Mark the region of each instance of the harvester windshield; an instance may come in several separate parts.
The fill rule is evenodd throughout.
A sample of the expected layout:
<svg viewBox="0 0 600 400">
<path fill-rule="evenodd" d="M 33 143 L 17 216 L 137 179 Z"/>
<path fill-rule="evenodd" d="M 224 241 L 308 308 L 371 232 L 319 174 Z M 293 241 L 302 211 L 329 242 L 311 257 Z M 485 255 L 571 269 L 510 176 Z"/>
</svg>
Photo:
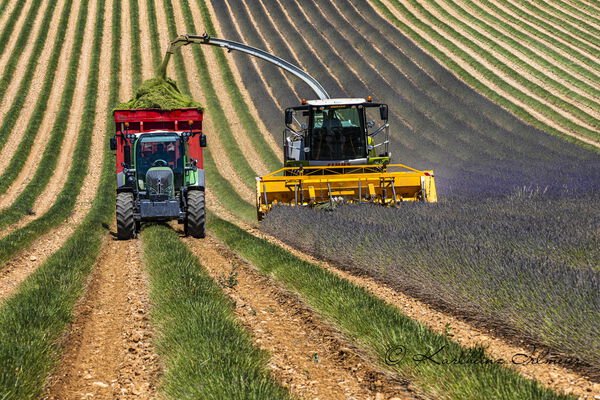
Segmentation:
<svg viewBox="0 0 600 400">
<path fill-rule="evenodd" d="M 363 158 L 367 156 L 367 150 L 365 141 L 364 120 L 364 113 L 359 113 L 356 106 L 344 108 L 324 108 L 314 111 L 309 119 L 308 142 L 310 147 L 311 159 L 316 160 L 341 160 Z"/>
<path fill-rule="evenodd" d="M 136 168 L 138 179 L 143 186 L 147 173 L 150 168 L 170 168 L 173 172 L 176 186 L 179 186 L 183 179 L 184 165 L 184 153 L 183 144 L 178 135 L 142 135 L 136 146 Z"/>
</svg>

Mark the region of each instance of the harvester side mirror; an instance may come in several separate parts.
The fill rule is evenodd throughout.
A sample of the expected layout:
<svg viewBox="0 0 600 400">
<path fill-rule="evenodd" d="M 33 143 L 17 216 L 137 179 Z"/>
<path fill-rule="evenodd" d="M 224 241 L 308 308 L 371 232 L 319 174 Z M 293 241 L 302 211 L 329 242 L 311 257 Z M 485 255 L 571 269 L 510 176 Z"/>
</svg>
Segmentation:
<svg viewBox="0 0 600 400">
<path fill-rule="evenodd" d="M 204 134 L 200 135 L 200 147 L 206 147 L 207 145 L 207 140 L 206 135 L 202 135 Z"/>
<path fill-rule="evenodd" d="M 367 123 L 367 127 L 370 129 L 374 127 L 375 125 L 374 121 L 368 121 Z"/>
<path fill-rule="evenodd" d="M 384 105 L 380 106 L 380 116 L 381 120 L 388 120 L 388 110 L 387 106 L 382 106 Z"/>
<path fill-rule="evenodd" d="M 110 138 L 110 150 L 115 151 L 117 148 L 117 142 L 116 138 Z"/>
<path fill-rule="evenodd" d="M 291 125 L 293 121 L 293 111 L 291 110 L 286 110 L 285 113 L 285 124 L 287 125 Z"/>
</svg>

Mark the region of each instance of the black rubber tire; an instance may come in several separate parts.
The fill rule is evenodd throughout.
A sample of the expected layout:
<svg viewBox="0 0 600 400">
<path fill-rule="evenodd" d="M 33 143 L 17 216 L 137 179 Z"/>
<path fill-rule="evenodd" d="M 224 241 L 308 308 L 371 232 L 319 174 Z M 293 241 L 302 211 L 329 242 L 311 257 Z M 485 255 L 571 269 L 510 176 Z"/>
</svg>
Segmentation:
<svg viewBox="0 0 600 400">
<path fill-rule="evenodd" d="M 136 223 L 134 219 L 134 198 L 132 193 L 122 192 L 124 193 L 118 193 L 116 203 L 117 236 L 118 240 L 126 240 L 135 238 L 136 234 Z"/>
<path fill-rule="evenodd" d="M 188 192 L 187 197 L 187 213 L 186 217 L 187 221 L 187 225 L 186 234 L 190 235 L 195 238 L 205 238 L 205 193 L 198 190 L 193 190 Z"/>
</svg>

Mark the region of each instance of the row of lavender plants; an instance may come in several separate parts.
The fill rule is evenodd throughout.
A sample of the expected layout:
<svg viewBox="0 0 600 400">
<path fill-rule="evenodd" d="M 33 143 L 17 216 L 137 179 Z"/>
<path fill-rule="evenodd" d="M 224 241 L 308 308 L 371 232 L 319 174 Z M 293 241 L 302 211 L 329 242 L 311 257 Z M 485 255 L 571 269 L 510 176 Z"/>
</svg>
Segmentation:
<svg viewBox="0 0 600 400">
<path fill-rule="evenodd" d="M 450 200 L 434 204 L 406 203 L 397 208 L 362 205 L 343 205 L 331 210 L 277 207 L 267 217 L 262 226 L 266 231 L 315 256 L 331 260 L 341 267 L 369 274 L 403 291 L 498 327 L 503 325 L 536 342 L 542 343 L 584 363 L 600 366 L 600 334 L 600 212 L 600 192 L 581 195 L 554 196 L 543 189 L 521 188 L 502 198 Z"/>
</svg>

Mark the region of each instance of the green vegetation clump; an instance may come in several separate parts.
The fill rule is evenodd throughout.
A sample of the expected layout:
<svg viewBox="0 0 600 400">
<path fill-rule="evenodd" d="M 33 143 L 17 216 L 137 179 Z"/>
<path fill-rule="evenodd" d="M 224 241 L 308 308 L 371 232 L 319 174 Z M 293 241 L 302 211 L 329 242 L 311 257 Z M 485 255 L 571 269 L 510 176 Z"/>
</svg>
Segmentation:
<svg viewBox="0 0 600 400">
<path fill-rule="evenodd" d="M 169 78 L 165 79 L 156 77 L 144 81 L 140 87 L 136 91 L 133 98 L 129 101 L 118 105 L 115 109 L 140 109 L 147 108 L 172 109 L 195 107 L 196 108 L 202 108 L 200 104 L 187 95 L 183 93 L 179 90 L 175 81 Z"/>
</svg>

